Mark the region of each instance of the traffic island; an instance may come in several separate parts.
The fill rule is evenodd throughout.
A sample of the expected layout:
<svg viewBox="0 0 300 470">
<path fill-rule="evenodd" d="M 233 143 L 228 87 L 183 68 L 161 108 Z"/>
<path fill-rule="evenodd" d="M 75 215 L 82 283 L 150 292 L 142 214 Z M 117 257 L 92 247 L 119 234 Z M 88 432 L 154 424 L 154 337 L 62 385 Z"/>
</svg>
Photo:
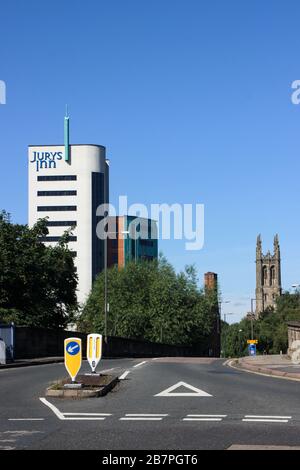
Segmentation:
<svg viewBox="0 0 300 470">
<path fill-rule="evenodd" d="M 93 375 L 78 375 L 76 378 L 76 384 L 82 384 L 81 388 L 68 388 L 64 385 L 72 385 L 72 381 L 69 377 L 58 382 L 56 382 L 46 389 L 46 396 L 60 398 L 84 398 L 99 397 L 104 396 L 114 388 L 118 382 L 118 377 L 110 375 Z"/>
</svg>

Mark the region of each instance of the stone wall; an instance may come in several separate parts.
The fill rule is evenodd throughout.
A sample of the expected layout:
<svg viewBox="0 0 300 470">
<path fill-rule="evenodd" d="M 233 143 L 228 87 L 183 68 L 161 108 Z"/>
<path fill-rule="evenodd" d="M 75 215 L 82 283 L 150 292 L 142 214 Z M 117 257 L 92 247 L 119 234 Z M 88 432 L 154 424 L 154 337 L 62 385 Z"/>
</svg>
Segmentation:
<svg viewBox="0 0 300 470">
<path fill-rule="evenodd" d="M 292 347 L 293 342 L 296 341 L 300 341 L 300 322 L 295 322 L 297 321 L 293 322 L 289 322 L 288 325 L 288 355 L 291 355 L 294 351 L 294 349 Z"/>
</svg>

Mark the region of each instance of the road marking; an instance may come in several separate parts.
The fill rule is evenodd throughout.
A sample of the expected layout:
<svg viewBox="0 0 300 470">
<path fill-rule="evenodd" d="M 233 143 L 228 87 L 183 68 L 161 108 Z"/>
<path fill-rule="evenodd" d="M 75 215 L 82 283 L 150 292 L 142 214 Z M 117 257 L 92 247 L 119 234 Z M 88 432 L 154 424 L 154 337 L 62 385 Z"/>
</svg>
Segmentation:
<svg viewBox="0 0 300 470">
<path fill-rule="evenodd" d="M 67 412 L 62 414 L 65 416 L 102 416 L 107 417 L 112 415 L 108 413 L 83 413 Z"/>
<path fill-rule="evenodd" d="M 241 421 L 246 422 L 262 422 L 269 423 L 273 422 L 284 423 L 288 423 L 289 421 L 290 420 L 272 419 L 244 419 Z"/>
<path fill-rule="evenodd" d="M 120 418 L 120 420 L 125 421 L 160 421 L 167 416 L 169 415 L 167 414 L 126 414 L 125 417 Z"/>
<path fill-rule="evenodd" d="M 245 415 L 245 418 L 264 418 L 269 419 L 267 418 L 276 419 L 290 419 L 293 417 L 291 416 L 282 416 L 266 415 Z"/>
<path fill-rule="evenodd" d="M 214 421 L 218 422 L 224 420 L 222 419 L 228 416 L 226 415 L 214 415 L 196 414 L 190 414 L 183 418 L 183 421 Z"/>
<path fill-rule="evenodd" d="M 147 363 L 147 361 L 143 361 L 143 362 L 137 364 L 133 366 L 135 368 Z"/>
<path fill-rule="evenodd" d="M 213 417 L 224 418 L 228 416 L 226 415 L 221 415 L 217 414 L 213 415 L 209 414 L 188 414 L 187 417 Z"/>
<path fill-rule="evenodd" d="M 41 431 L 37 431 L 19 430 L 15 430 L 13 431 L 5 431 L 1 433 L 4 434 L 9 434 L 14 435 L 11 437 L 20 437 L 28 435 L 40 433 L 38 434 L 43 434 L 45 433 Z"/>
<path fill-rule="evenodd" d="M 181 381 L 165 390 L 155 395 L 155 397 L 161 397 L 159 396 L 170 397 L 211 397 L 213 396 L 204 391 L 200 389 Z M 184 387 L 190 390 L 192 390 L 192 394 L 191 392 L 174 393 L 174 390 L 181 387 Z"/>
<path fill-rule="evenodd" d="M 144 414 L 142 413 L 138 414 L 134 414 L 128 413 L 130 414 L 125 414 L 125 416 L 132 417 L 140 417 L 138 416 L 143 417 L 165 417 L 169 415 L 167 414 L 158 414 L 148 413 Z"/>
<path fill-rule="evenodd" d="M 51 409 L 56 416 L 61 420 L 65 420 L 66 419 L 62 413 L 52 404 L 45 398 L 39 398 L 42 403 Z"/>
<path fill-rule="evenodd" d="M 42 421 L 45 419 L 43 418 L 10 418 L 7 420 L 12 421 Z"/>
<path fill-rule="evenodd" d="M 210 421 L 219 422 L 223 420 L 223 418 L 183 418 L 183 421 L 190 421 L 194 422 L 199 421 L 206 421 L 204 422 Z"/>
<path fill-rule="evenodd" d="M 107 418 L 103 417 L 67 417 L 69 418 L 65 418 L 65 420 L 80 420 L 78 421 L 85 420 L 98 420 L 103 421 Z"/>
<path fill-rule="evenodd" d="M 130 372 L 131 371 L 125 371 L 119 378 L 119 380 L 124 380 Z"/>
<path fill-rule="evenodd" d="M 164 418 L 152 417 L 153 418 L 147 417 L 123 417 L 119 419 L 122 421 L 160 421 Z"/>
</svg>

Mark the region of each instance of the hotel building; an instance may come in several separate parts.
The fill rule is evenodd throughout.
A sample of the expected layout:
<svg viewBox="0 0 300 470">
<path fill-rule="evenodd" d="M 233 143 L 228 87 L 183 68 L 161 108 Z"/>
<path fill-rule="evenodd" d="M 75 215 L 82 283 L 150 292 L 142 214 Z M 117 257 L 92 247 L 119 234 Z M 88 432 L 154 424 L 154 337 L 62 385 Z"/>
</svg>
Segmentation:
<svg viewBox="0 0 300 470">
<path fill-rule="evenodd" d="M 77 295 L 78 300 L 81 304 L 86 300 L 96 276 L 104 267 L 104 242 L 96 236 L 96 226 L 100 218 L 95 216 L 98 205 L 109 202 L 109 167 L 105 147 L 98 145 L 69 145 L 67 140 L 67 145 L 30 145 L 28 149 L 29 219 L 29 226 L 33 226 L 39 219 L 47 217 L 47 225 L 50 233 L 42 240 L 46 245 L 55 246 L 66 229 L 73 227 L 68 247 L 73 251 L 79 279 Z M 64 135 L 68 138 L 68 132 Z"/>
</svg>

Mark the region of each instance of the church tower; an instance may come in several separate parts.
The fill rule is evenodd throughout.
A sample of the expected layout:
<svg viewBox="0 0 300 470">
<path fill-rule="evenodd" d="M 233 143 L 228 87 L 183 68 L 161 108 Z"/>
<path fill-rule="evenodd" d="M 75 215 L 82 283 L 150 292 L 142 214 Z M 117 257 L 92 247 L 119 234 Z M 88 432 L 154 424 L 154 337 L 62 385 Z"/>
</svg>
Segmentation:
<svg viewBox="0 0 300 470">
<path fill-rule="evenodd" d="M 274 251 L 272 255 L 269 250 L 266 255 L 263 255 L 262 250 L 262 244 L 261 237 L 260 234 L 257 238 L 256 255 L 256 317 L 258 318 L 260 313 L 267 309 L 269 307 L 275 307 L 276 298 L 281 295 L 282 291 L 281 284 L 281 262 L 280 249 L 278 235 L 274 236 Z"/>
</svg>

